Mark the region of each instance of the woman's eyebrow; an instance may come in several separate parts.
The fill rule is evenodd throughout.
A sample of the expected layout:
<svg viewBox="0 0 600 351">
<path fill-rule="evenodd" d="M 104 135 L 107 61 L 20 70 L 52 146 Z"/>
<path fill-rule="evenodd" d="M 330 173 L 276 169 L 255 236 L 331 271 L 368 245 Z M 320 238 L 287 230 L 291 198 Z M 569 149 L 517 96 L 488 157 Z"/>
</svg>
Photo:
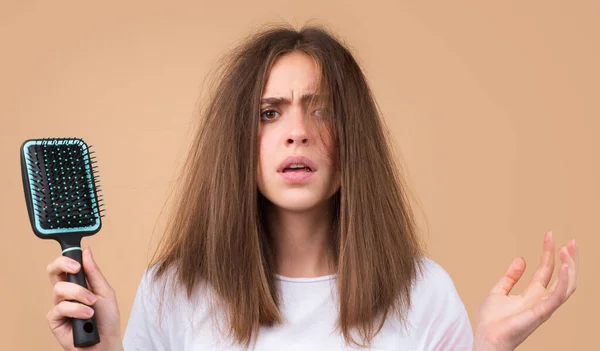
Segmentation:
<svg viewBox="0 0 600 351">
<path fill-rule="evenodd" d="M 268 104 L 276 106 L 283 105 L 287 105 L 291 104 L 291 102 L 289 98 L 283 97 L 268 97 L 261 100 L 261 105 Z M 312 94 L 304 94 L 301 98 L 302 105 L 306 105 L 310 100 L 317 99 L 321 96 L 318 95 Z"/>
</svg>

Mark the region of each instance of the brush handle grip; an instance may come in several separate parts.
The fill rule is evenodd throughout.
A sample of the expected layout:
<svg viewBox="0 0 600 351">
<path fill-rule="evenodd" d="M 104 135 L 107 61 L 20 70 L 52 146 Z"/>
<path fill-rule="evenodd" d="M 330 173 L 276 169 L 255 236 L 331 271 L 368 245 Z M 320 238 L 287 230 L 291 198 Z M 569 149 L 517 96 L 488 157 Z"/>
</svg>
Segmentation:
<svg viewBox="0 0 600 351">
<path fill-rule="evenodd" d="M 99 343 L 100 341 L 94 314 L 90 319 L 82 319 L 72 318 L 72 325 L 74 345 L 76 347 L 88 347 Z M 82 261 L 82 252 L 80 248 L 63 251 L 63 256 L 65 256 L 75 260 L 80 264 L 81 269 L 75 274 L 67 274 L 69 282 L 77 284 L 87 289 L 85 274 Z M 79 301 L 71 301 L 75 303 Z"/>
</svg>

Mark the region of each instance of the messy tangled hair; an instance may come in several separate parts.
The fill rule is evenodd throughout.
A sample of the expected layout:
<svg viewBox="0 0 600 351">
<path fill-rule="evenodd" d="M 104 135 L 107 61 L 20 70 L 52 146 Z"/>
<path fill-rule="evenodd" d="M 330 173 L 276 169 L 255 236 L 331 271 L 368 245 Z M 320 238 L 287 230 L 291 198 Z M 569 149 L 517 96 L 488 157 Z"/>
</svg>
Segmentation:
<svg viewBox="0 0 600 351">
<path fill-rule="evenodd" d="M 319 70 L 318 95 L 326 97 L 328 109 L 326 116 L 336 147 L 334 162 L 341 177 L 341 187 L 330 200 L 333 208 L 331 242 L 336 267 L 339 314 L 336 326 L 347 342 L 364 347 L 369 346 L 390 313 L 396 313 L 405 326 L 409 306 L 411 287 L 421 269 L 422 244 L 418 237 L 405 186 L 397 165 L 377 106 L 362 70 L 348 49 L 325 28 L 313 25 L 297 30 L 287 26 L 276 25 L 265 28 L 249 37 L 221 61 L 214 85 L 207 101 L 201 109 L 201 121 L 182 171 L 179 197 L 163 238 L 150 265 L 157 265 L 153 279 L 158 279 L 172 268 L 177 286 L 184 288 L 189 299 L 199 284 L 206 284 L 214 293 L 213 309 L 225 312 L 228 323 L 228 336 L 241 345 L 248 347 L 261 326 L 272 326 L 284 322 L 275 278 L 272 238 L 265 220 L 266 200 L 257 188 L 258 139 L 257 134 L 260 121 L 260 100 L 270 69 L 279 56 L 292 52 L 301 52 L 311 56 Z M 355 327 L 358 331 L 359 341 L 350 334 Z"/>
</svg>

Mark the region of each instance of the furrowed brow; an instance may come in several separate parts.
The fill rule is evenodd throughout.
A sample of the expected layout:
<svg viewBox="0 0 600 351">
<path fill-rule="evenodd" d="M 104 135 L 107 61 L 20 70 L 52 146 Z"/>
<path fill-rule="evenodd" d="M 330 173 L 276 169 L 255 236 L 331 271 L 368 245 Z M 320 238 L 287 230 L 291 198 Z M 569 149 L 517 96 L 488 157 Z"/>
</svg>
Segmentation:
<svg viewBox="0 0 600 351">
<path fill-rule="evenodd" d="M 268 97 L 261 100 L 261 105 L 263 105 L 267 104 L 277 106 L 281 105 L 290 104 L 291 103 L 290 99 L 283 97 Z M 318 101 L 320 96 L 319 95 L 311 94 L 304 94 L 301 98 L 302 105 L 305 106 L 308 102 L 313 101 Z"/>
</svg>

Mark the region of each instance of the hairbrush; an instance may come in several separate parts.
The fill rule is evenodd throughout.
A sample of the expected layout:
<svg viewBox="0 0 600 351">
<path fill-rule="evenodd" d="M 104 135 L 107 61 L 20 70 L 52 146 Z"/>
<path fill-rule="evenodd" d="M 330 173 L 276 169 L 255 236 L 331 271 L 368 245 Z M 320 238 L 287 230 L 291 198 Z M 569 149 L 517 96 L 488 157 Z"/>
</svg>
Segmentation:
<svg viewBox="0 0 600 351">
<path fill-rule="evenodd" d="M 77 274 L 68 274 L 68 281 L 87 288 L 86 280 L 82 262 L 81 238 L 97 233 L 101 228 L 101 218 L 104 217 L 103 197 L 100 192 L 98 171 L 94 153 L 81 138 L 45 138 L 26 140 L 21 147 L 21 170 L 26 204 L 32 228 L 37 237 L 44 239 L 54 239 L 60 243 L 63 255 L 78 261 L 81 268 Z M 94 315 L 88 319 L 72 319 L 74 347 L 85 347 L 94 345 L 100 342 Z"/>
</svg>

